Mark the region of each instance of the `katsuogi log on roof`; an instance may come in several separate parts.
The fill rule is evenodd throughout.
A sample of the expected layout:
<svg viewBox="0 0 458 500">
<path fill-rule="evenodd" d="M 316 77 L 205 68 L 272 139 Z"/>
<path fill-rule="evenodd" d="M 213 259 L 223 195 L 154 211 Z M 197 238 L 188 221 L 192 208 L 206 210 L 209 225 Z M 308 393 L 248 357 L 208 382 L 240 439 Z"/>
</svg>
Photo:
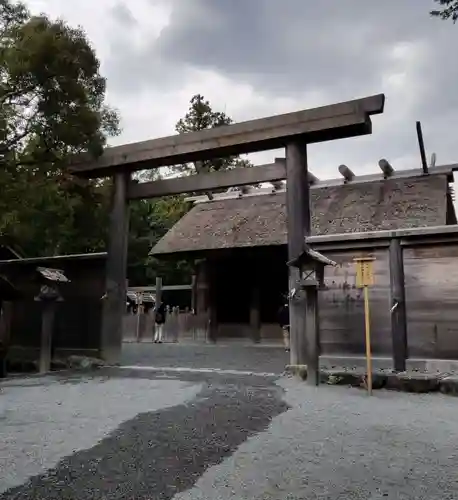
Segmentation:
<svg viewBox="0 0 458 500">
<path fill-rule="evenodd" d="M 395 178 L 364 183 L 349 183 L 345 185 L 325 187 L 317 187 L 311 190 L 312 216 L 312 234 L 319 235 L 445 225 L 447 221 L 447 215 L 448 180 L 446 175 L 432 175 L 423 177 Z M 180 252 L 196 252 L 219 249 L 277 245 L 287 245 L 286 204 L 285 192 L 220 200 L 197 204 L 164 236 L 152 250 L 151 254 L 158 255 L 172 254 Z"/>
</svg>

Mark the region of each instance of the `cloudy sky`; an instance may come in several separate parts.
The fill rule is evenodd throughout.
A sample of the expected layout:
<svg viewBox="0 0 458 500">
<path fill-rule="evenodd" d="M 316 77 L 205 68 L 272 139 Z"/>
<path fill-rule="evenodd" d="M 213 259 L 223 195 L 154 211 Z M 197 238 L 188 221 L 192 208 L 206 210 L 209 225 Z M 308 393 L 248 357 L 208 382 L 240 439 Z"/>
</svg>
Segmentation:
<svg viewBox="0 0 458 500">
<path fill-rule="evenodd" d="M 457 59 L 458 25 L 429 17 L 429 11 L 437 5 L 431 0 L 132 0 L 26 0 L 27 5 L 36 13 L 43 12 L 83 27 L 92 41 L 102 62 L 102 71 L 108 81 L 108 101 L 121 112 L 123 133 L 113 144 L 138 141 L 174 133 L 174 124 L 186 112 L 191 96 L 200 92 L 218 109 L 239 121 L 323 105 L 382 92 L 386 94 L 385 114 L 373 117 L 373 132 L 371 136 L 310 146 L 310 170 L 322 178 L 336 177 L 338 164 L 345 163 L 357 174 L 376 170 L 379 158 L 387 157 L 396 169 L 420 167 L 415 128 L 416 119 L 422 122 L 428 156 L 436 152 L 439 165 L 458 161 L 457 139 L 458 111 L 458 68 Z M 255 163 L 272 161 L 279 152 L 267 152 L 253 156 Z"/>
</svg>

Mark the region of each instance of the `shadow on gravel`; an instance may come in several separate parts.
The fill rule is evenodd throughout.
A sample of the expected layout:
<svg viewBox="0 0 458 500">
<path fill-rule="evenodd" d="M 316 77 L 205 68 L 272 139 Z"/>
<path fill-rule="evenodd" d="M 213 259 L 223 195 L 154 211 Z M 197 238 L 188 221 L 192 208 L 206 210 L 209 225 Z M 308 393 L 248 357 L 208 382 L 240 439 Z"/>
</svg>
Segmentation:
<svg viewBox="0 0 458 500">
<path fill-rule="evenodd" d="M 287 410 L 288 406 L 282 399 L 282 389 L 265 380 L 264 384 L 253 385 L 238 383 L 227 385 L 216 382 L 204 389 L 193 402 L 152 413 L 145 413 L 123 424 L 111 435 L 89 450 L 79 452 L 61 461 L 57 467 L 42 475 L 32 478 L 28 483 L 3 493 L 0 500 L 22 499 L 31 498 L 35 500 L 126 499 L 170 499 L 177 493 L 191 488 L 208 467 L 219 463 L 250 436 L 267 428 L 272 418 Z"/>
</svg>

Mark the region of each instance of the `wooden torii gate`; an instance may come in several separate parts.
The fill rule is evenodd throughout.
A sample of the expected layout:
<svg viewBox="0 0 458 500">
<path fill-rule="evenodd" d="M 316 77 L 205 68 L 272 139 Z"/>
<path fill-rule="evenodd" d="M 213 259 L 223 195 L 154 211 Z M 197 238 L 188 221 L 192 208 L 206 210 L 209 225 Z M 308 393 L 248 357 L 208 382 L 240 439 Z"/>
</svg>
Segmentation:
<svg viewBox="0 0 458 500">
<path fill-rule="evenodd" d="M 111 364 L 119 361 L 122 339 L 122 317 L 125 306 L 127 249 L 129 222 L 129 200 L 151 198 L 193 192 L 209 192 L 218 189 L 287 179 L 288 254 L 290 262 L 299 259 L 307 248 L 306 241 L 311 233 L 310 197 L 307 152 L 307 144 L 371 134 L 372 130 L 371 115 L 383 113 L 385 97 L 380 94 L 359 99 L 311 109 L 228 125 L 216 128 L 107 148 L 96 161 L 88 155 L 80 155 L 72 159 L 69 166 L 71 174 L 88 178 L 113 177 L 112 207 L 109 234 L 106 282 L 106 297 L 102 321 L 101 352 L 104 359 Z M 286 149 L 286 162 L 276 162 L 272 164 L 222 172 L 197 174 L 192 176 L 139 183 L 131 179 L 132 172 L 141 170 L 275 149 Z M 312 349 L 309 343 L 300 342 L 304 335 L 317 340 L 318 325 L 314 322 L 315 332 L 306 332 L 306 298 L 302 306 L 295 305 L 291 309 L 291 363 L 318 367 L 319 344 Z M 302 280 L 300 268 L 290 266 L 290 287 Z"/>
</svg>

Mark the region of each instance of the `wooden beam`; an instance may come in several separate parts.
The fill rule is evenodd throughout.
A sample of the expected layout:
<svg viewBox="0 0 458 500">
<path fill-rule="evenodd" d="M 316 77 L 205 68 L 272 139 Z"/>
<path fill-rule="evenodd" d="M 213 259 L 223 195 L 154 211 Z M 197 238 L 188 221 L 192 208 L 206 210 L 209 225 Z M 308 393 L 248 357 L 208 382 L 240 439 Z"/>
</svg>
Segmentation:
<svg viewBox="0 0 458 500">
<path fill-rule="evenodd" d="M 318 180 L 316 183 L 309 185 L 312 190 L 337 186 L 341 186 L 348 183 L 345 179 L 339 178 L 331 179 Z M 429 171 L 429 175 L 446 175 L 451 183 L 453 179 L 453 171 L 458 171 L 458 165 L 446 165 L 435 167 Z M 368 183 L 385 180 L 383 173 L 360 175 L 354 177 L 350 183 L 357 184 Z M 417 169 L 407 170 L 396 170 L 389 179 L 403 179 L 419 177 L 424 177 L 423 173 Z M 236 198 L 239 196 L 237 192 L 229 193 L 214 193 L 214 200 Z M 267 188 L 258 188 L 250 192 L 247 196 L 256 196 L 271 193 L 271 189 Z M 187 201 L 198 203 L 206 202 L 209 199 L 205 196 L 196 196 L 188 197 Z"/>
<path fill-rule="evenodd" d="M 395 371 L 402 372 L 406 371 L 407 349 L 407 322 L 406 313 L 405 290 L 404 268 L 403 259 L 403 250 L 399 239 L 392 239 L 390 243 L 389 252 L 390 280 L 391 314 L 391 328 L 393 351 L 393 366 Z"/>
<path fill-rule="evenodd" d="M 162 291 L 180 291 L 187 290 L 191 291 L 192 289 L 192 284 L 187 284 L 189 285 L 162 285 L 161 288 Z M 150 286 L 136 287 L 130 287 L 129 286 L 128 291 L 137 292 L 156 292 L 156 288 L 155 284 Z"/>
<path fill-rule="evenodd" d="M 281 163 L 274 163 L 265 165 L 245 168 L 240 168 L 227 171 L 215 172 L 161 180 L 143 183 L 130 183 L 128 190 L 128 200 L 151 198 L 195 192 L 205 192 L 237 186 L 243 186 L 265 182 L 284 180 L 286 177 L 286 165 Z"/>
<path fill-rule="evenodd" d="M 308 172 L 308 181 L 310 185 L 314 185 L 318 183 L 319 181 L 318 177 L 313 174 L 314 173 Z"/>
<path fill-rule="evenodd" d="M 350 182 L 354 179 L 355 175 L 349 167 L 343 164 L 338 167 L 339 174 L 340 173 L 344 178 L 344 182 Z"/>
<path fill-rule="evenodd" d="M 108 364 L 115 364 L 119 362 L 121 351 L 123 332 L 123 318 L 126 306 L 126 273 L 129 226 L 129 210 L 127 200 L 127 188 L 130 178 L 130 174 L 119 172 L 113 176 L 112 209 L 111 210 L 108 240 L 108 255 L 106 265 L 106 291 L 104 301 L 102 324 L 101 347 L 101 356 Z"/>
<path fill-rule="evenodd" d="M 68 166 L 71 173 L 88 177 L 97 177 L 106 176 L 119 169 L 132 171 L 206 160 L 247 153 L 276 149 L 282 147 L 291 139 L 302 135 L 302 142 L 313 143 L 372 133 L 370 115 L 383 113 L 385 98 L 383 94 L 306 110 L 228 125 L 210 129 L 109 148 L 104 151 L 101 157 L 95 160 L 87 154 L 74 157 Z"/>
<path fill-rule="evenodd" d="M 272 187 L 273 187 L 275 191 L 284 190 L 286 186 L 284 182 L 282 181 L 271 181 Z"/>
<path fill-rule="evenodd" d="M 424 237 L 453 236 L 458 236 L 458 225 L 442 226 L 435 226 L 411 228 L 392 230 L 371 231 L 354 233 L 345 233 L 311 236 L 306 239 L 306 243 L 315 247 L 315 245 L 339 242 L 348 242 L 350 246 L 354 241 L 378 240 L 396 238 L 420 238 Z"/>
<path fill-rule="evenodd" d="M 311 186 L 317 185 L 320 181 L 320 179 L 311 172 L 309 170 L 307 175 L 308 181 Z M 280 163 L 286 165 L 286 159 L 284 158 L 275 158 L 275 164 Z"/>
<path fill-rule="evenodd" d="M 380 168 L 383 172 L 384 178 L 388 178 L 393 176 L 394 170 L 394 169 L 390 163 L 385 159 L 381 159 L 378 163 Z"/>
</svg>

